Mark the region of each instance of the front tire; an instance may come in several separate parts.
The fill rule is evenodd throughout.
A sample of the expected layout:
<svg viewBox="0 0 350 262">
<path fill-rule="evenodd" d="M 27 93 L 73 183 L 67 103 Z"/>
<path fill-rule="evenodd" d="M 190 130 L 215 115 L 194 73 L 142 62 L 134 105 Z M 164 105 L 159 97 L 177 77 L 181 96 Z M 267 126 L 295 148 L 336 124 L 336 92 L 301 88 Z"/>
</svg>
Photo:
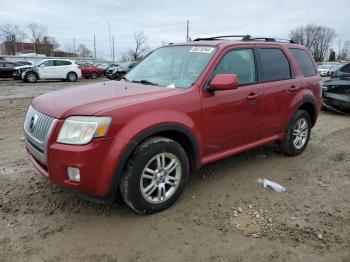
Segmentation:
<svg viewBox="0 0 350 262">
<path fill-rule="evenodd" d="M 98 76 L 96 72 L 92 72 L 90 75 L 90 79 L 97 79 Z"/>
<path fill-rule="evenodd" d="M 189 173 L 189 163 L 187 154 L 180 144 L 172 140 L 161 137 L 154 137 L 141 144 L 135 151 L 128 162 L 125 172 L 122 177 L 120 187 L 124 200 L 131 208 L 138 212 L 142 213 L 149 214 L 161 211 L 169 207 L 175 202 L 182 192 L 188 179 Z"/>
<path fill-rule="evenodd" d="M 310 115 L 306 111 L 302 110 L 297 110 L 293 116 L 288 127 L 286 135 L 284 139 L 280 144 L 281 150 L 284 154 L 291 156 L 295 156 L 301 154 L 305 149 L 309 141 L 311 130 L 311 122 Z"/>
<path fill-rule="evenodd" d="M 34 72 L 29 72 L 25 75 L 24 80 L 25 82 L 30 83 L 34 83 L 36 82 L 38 77 L 37 76 Z"/>
</svg>

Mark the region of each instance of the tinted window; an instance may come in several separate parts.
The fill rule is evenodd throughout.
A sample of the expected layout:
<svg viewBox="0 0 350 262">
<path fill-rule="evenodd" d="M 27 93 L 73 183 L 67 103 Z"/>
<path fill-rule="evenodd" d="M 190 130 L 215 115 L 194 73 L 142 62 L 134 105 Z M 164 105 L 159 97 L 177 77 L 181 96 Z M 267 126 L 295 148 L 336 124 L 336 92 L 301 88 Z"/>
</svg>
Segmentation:
<svg viewBox="0 0 350 262">
<path fill-rule="evenodd" d="M 54 61 L 52 60 L 48 60 L 39 65 L 42 66 L 46 66 L 44 67 L 49 66 L 54 66 Z"/>
<path fill-rule="evenodd" d="M 339 70 L 342 72 L 346 73 L 350 73 L 350 64 L 348 64 L 344 66 Z"/>
<path fill-rule="evenodd" d="M 55 66 L 60 66 L 71 65 L 71 62 L 70 61 L 56 60 L 55 61 Z"/>
<path fill-rule="evenodd" d="M 247 84 L 256 82 L 254 55 L 252 49 L 238 49 L 240 50 L 235 50 L 228 52 L 220 62 L 215 70 L 215 74 L 236 74 L 238 79 L 239 84 Z"/>
<path fill-rule="evenodd" d="M 291 70 L 290 65 L 288 60 L 282 51 L 282 50 L 275 48 L 261 48 L 260 51 L 260 55 L 262 64 L 262 68 L 263 80 L 266 81 L 274 81 L 279 80 L 290 79 L 291 77 Z"/>
<path fill-rule="evenodd" d="M 17 65 L 13 63 L 5 63 L 4 67 L 11 68 L 15 67 Z"/>
<path fill-rule="evenodd" d="M 292 48 L 290 51 L 292 55 L 296 60 L 300 67 L 302 72 L 305 77 L 312 76 L 316 75 L 316 71 L 313 63 L 309 55 L 305 50 Z"/>
</svg>

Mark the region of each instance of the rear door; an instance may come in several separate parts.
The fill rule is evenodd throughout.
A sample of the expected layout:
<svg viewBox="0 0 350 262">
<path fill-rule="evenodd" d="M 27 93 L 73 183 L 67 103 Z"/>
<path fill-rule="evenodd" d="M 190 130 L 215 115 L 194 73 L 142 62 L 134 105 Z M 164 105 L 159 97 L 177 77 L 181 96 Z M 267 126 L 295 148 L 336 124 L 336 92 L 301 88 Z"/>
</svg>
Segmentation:
<svg viewBox="0 0 350 262">
<path fill-rule="evenodd" d="M 71 70 L 69 70 L 72 63 L 70 61 L 62 60 L 54 60 L 54 72 L 55 78 L 65 79 L 66 78 L 68 73 Z"/>
<path fill-rule="evenodd" d="M 262 114 L 260 120 L 260 126 L 259 137 L 260 139 L 270 137 L 282 132 L 284 132 L 283 128 L 288 110 L 290 104 L 300 87 L 300 82 L 295 76 L 290 62 L 288 58 L 287 54 L 283 48 L 276 45 L 269 46 L 265 45 L 263 46 L 258 46 L 259 60 L 259 65 L 264 91 L 264 96 L 262 108 Z"/>
<path fill-rule="evenodd" d="M 13 78 L 14 66 L 15 68 L 16 64 L 10 62 L 6 62 L 4 63 L 3 72 L 3 76 L 7 78 Z"/>
</svg>

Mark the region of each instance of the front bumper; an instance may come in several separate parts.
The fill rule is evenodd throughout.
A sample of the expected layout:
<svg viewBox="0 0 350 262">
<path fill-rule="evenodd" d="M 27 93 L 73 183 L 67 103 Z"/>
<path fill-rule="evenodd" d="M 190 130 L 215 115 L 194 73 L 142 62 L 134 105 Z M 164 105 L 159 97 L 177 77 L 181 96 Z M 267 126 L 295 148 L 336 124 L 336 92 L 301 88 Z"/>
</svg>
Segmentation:
<svg viewBox="0 0 350 262">
<path fill-rule="evenodd" d="M 57 184 L 71 189 L 82 194 L 83 198 L 94 201 L 93 199 L 113 199 L 117 186 L 113 184 L 113 178 L 117 167 L 118 157 L 127 143 L 124 139 L 112 137 L 96 139 L 89 144 L 85 145 L 70 145 L 55 143 L 59 128 L 63 123 L 58 123 L 49 140 L 47 151 L 47 156 L 46 163 L 34 155 L 32 150 L 27 144 L 27 150 L 29 158 L 41 175 L 53 182 Z M 80 170 L 80 183 L 69 181 L 67 169 L 69 166 L 79 168 Z"/>
</svg>

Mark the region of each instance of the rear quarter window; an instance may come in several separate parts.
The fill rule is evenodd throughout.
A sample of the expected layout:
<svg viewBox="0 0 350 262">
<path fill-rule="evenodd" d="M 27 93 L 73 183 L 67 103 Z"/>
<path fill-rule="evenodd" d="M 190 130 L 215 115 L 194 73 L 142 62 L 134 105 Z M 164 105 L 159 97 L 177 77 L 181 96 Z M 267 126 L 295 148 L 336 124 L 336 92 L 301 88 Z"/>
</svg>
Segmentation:
<svg viewBox="0 0 350 262">
<path fill-rule="evenodd" d="M 281 49 L 277 48 L 260 48 L 259 50 L 262 69 L 263 79 L 264 82 L 291 79 L 291 69 L 289 61 Z"/>
<path fill-rule="evenodd" d="M 303 74 L 303 76 L 307 77 L 310 76 L 315 76 L 316 74 L 316 70 L 313 63 L 311 58 L 309 54 L 308 54 L 306 50 L 294 48 L 289 48 L 290 52 L 297 62 Z"/>
</svg>

